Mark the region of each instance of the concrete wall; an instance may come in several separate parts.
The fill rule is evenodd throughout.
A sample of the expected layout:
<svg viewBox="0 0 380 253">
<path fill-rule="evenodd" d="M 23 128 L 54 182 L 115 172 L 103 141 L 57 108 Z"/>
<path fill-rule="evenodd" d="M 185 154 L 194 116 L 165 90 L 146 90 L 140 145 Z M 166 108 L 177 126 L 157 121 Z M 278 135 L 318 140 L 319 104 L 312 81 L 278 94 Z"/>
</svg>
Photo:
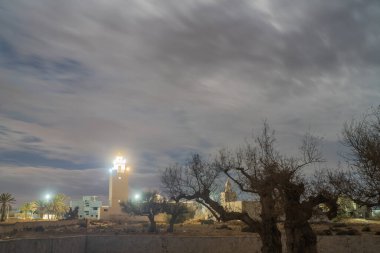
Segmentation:
<svg viewBox="0 0 380 253">
<path fill-rule="evenodd" d="M 318 236 L 318 249 L 320 253 L 376 253 L 380 252 L 380 236 L 372 235 L 364 235 L 360 236 Z"/>
<path fill-rule="evenodd" d="M 86 236 L 73 236 L 71 237 L 54 238 L 38 239 L 18 239 L 6 241 L 0 241 L 0 253 L 86 253 Z"/>
<path fill-rule="evenodd" d="M 186 253 L 195 252 L 200 253 L 213 252 L 228 253 L 226 252 L 241 253 L 246 252 L 255 253 L 259 253 L 261 245 L 259 237 L 255 235 L 228 237 L 223 236 L 207 237 L 185 236 L 159 235 L 120 235 L 116 236 L 106 235 L 92 235 L 86 236 L 72 236 L 57 238 L 35 239 L 18 239 L 6 241 L 0 241 L 0 253 L 87 253 Z M 318 237 L 318 249 L 320 253 L 376 253 L 380 252 L 380 236 L 367 235 L 361 236 L 324 236 Z"/>
<path fill-rule="evenodd" d="M 227 253 L 231 252 L 238 253 L 243 253 L 247 252 L 256 253 L 260 252 L 261 242 L 257 236 L 222 237 L 185 237 L 183 236 L 137 235 L 135 236 L 94 236 L 88 237 L 87 246 L 87 253 L 153 253 L 189 253 L 193 252 L 202 253 L 216 252 L 221 253 Z"/>
</svg>

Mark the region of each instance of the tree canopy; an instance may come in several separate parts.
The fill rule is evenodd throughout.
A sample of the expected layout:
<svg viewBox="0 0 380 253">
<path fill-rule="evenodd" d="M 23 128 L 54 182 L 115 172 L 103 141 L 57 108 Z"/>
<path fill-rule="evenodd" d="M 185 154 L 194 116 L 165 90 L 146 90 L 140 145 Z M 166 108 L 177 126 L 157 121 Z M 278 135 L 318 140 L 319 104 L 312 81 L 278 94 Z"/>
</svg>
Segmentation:
<svg viewBox="0 0 380 253">
<path fill-rule="evenodd" d="M 342 132 L 343 139 L 342 143 L 350 150 L 344 155 L 350 167 L 350 171 L 347 173 L 342 173 L 338 174 L 339 179 L 336 181 L 343 192 L 358 203 L 370 207 L 380 205 L 380 105 L 377 108 L 373 108 L 358 119 L 353 119 L 350 121 L 345 123 Z"/>
<path fill-rule="evenodd" d="M 281 206 L 285 216 L 285 230 L 287 241 L 287 252 L 316 252 L 316 237 L 308 222 L 312 214 L 313 209 L 323 202 L 330 207 L 329 217 L 333 216 L 335 212 L 336 195 L 326 187 L 329 182 L 323 173 L 317 173 L 318 178 L 312 185 L 303 174 L 303 170 L 313 164 L 323 161 L 318 145 L 319 139 L 307 133 L 304 137 L 298 155 L 292 156 L 282 155 L 275 147 L 276 140 L 273 132 L 265 121 L 261 132 L 251 142 L 247 142 L 235 150 L 223 149 L 211 160 L 206 160 L 198 154 L 194 154 L 185 165 L 174 165 L 167 168 L 164 172 L 162 181 L 168 191 L 173 193 L 174 199 L 192 199 L 202 204 L 219 220 L 225 221 L 234 220 L 240 220 L 249 226 L 251 231 L 258 232 L 263 242 L 262 252 L 282 252 L 281 235 L 277 225 L 279 212 L 276 206 Z M 261 213 L 259 218 L 250 216 L 246 211 L 241 212 L 232 210 L 227 210 L 216 200 L 212 198 L 212 192 L 217 189 L 222 177 L 229 177 L 243 192 L 258 197 L 261 207 Z"/>
</svg>

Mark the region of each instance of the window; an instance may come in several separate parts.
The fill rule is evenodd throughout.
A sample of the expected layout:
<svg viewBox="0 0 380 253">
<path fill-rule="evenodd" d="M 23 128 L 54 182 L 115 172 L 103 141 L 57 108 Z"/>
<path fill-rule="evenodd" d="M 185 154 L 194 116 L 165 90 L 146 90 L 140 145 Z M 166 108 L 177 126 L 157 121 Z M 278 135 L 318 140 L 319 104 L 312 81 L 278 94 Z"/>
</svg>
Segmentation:
<svg viewBox="0 0 380 253">
<path fill-rule="evenodd" d="M 93 207 L 93 210 L 98 210 L 98 207 Z"/>
<path fill-rule="evenodd" d="M 108 210 L 109 209 L 104 209 L 104 212 L 107 212 Z"/>
</svg>

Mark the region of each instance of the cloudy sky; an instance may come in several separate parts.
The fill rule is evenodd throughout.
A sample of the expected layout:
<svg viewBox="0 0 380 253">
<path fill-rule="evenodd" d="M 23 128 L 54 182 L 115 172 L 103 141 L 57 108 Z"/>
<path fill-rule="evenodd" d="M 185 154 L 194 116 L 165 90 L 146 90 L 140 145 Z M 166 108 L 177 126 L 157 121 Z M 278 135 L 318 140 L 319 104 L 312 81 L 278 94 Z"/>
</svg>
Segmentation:
<svg viewBox="0 0 380 253">
<path fill-rule="evenodd" d="M 62 192 L 74 198 L 83 195 L 95 195 L 106 196 L 108 190 L 107 171 L 115 154 L 119 151 L 127 155 L 133 171 L 130 180 L 131 191 L 159 186 L 159 171 L 175 161 L 182 161 L 193 152 L 208 154 L 224 146 L 233 147 L 242 142 L 267 119 L 277 133 L 280 148 L 291 150 L 296 149 L 301 135 L 308 129 L 324 138 L 323 146 L 325 157 L 331 165 L 339 160 L 339 134 L 344 122 L 380 103 L 380 1 L 376 0 L 188 0 L 22 0 L 0 1 L 0 192 L 12 192 L 19 203 L 39 198 L 46 192 Z"/>
</svg>

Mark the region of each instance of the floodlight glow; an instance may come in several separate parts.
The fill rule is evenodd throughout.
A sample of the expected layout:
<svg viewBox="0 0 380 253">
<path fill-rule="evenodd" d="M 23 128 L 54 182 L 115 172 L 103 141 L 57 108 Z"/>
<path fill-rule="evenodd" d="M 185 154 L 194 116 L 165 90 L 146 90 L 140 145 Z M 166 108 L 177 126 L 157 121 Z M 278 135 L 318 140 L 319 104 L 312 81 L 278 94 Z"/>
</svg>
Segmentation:
<svg viewBox="0 0 380 253">
<path fill-rule="evenodd" d="M 50 194 L 46 194 L 45 197 L 46 200 L 48 200 L 52 197 L 51 196 Z"/>
<path fill-rule="evenodd" d="M 121 164 L 119 163 L 125 164 L 126 163 L 126 159 L 124 157 L 120 156 L 116 156 L 115 161 L 114 159 L 113 164 Z"/>
<path fill-rule="evenodd" d="M 139 195 L 141 194 L 135 194 L 134 197 L 135 200 L 139 200 L 141 196 Z"/>
</svg>

